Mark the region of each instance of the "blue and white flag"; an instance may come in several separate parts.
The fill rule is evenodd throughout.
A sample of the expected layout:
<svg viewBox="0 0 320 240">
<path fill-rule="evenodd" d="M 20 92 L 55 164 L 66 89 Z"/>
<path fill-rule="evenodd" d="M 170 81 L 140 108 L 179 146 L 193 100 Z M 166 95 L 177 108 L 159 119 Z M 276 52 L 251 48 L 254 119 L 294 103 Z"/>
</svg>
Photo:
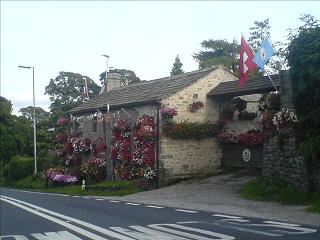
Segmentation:
<svg viewBox="0 0 320 240">
<path fill-rule="evenodd" d="M 268 37 L 266 37 L 262 43 L 262 44 L 256 53 L 253 61 L 262 69 L 264 69 L 266 63 L 267 63 L 271 56 L 275 55 L 275 51 Z"/>
</svg>

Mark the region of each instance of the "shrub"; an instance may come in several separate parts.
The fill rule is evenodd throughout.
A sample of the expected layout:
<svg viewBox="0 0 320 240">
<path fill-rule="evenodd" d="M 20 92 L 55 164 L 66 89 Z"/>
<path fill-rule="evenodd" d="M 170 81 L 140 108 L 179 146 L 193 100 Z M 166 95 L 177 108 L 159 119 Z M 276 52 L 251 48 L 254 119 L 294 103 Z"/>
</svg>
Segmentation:
<svg viewBox="0 0 320 240">
<path fill-rule="evenodd" d="M 29 157 L 16 156 L 15 155 L 3 169 L 3 175 L 6 181 L 15 181 L 21 179 L 25 177 L 33 174 L 34 166 L 34 159 Z"/>
</svg>

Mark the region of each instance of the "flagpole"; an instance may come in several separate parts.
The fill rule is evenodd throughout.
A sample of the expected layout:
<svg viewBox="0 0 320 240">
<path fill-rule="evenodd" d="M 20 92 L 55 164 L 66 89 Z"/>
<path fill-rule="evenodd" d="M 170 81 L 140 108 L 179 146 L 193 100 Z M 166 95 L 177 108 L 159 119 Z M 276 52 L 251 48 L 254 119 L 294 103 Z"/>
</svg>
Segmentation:
<svg viewBox="0 0 320 240">
<path fill-rule="evenodd" d="M 273 86 L 277 92 L 279 91 L 276 86 L 269 74 L 266 70 L 263 70 L 264 73 L 266 73 Z"/>
</svg>

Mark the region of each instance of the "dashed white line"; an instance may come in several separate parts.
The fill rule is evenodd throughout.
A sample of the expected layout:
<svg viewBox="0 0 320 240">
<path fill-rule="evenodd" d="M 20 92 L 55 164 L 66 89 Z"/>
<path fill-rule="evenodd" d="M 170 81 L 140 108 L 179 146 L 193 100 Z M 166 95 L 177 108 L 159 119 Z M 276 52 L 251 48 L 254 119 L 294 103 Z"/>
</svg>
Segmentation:
<svg viewBox="0 0 320 240">
<path fill-rule="evenodd" d="M 121 201 L 113 200 L 108 201 L 114 203 L 119 203 Z"/>
<path fill-rule="evenodd" d="M 288 226 L 294 226 L 292 227 L 302 226 L 297 224 L 292 224 L 283 222 L 269 221 L 262 221 L 265 223 L 274 224 Z"/>
<path fill-rule="evenodd" d="M 104 201 L 106 199 L 96 199 L 94 200 L 100 201 Z"/>
<path fill-rule="evenodd" d="M 240 219 L 243 217 L 235 216 L 226 215 L 218 214 L 214 214 L 211 216 L 220 217 L 234 219 Z"/>
<path fill-rule="evenodd" d="M 128 202 L 130 203 L 124 203 L 127 205 L 135 205 L 133 206 L 142 205 L 137 203 L 132 203 Z"/>
<path fill-rule="evenodd" d="M 181 209 L 175 209 L 175 211 L 181 212 L 194 213 L 198 213 L 198 211 L 189 210 Z"/>
<path fill-rule="evenodd" d="M 151 205 L 148 205 L 145 207 L 150 208 L 152 208 L 161 209 L 165 207 Z"/>
<path fill-rule="evenodd" d="M 75 198 L 79 198 L 81 196 L 72 196 Z"/>
</svg>

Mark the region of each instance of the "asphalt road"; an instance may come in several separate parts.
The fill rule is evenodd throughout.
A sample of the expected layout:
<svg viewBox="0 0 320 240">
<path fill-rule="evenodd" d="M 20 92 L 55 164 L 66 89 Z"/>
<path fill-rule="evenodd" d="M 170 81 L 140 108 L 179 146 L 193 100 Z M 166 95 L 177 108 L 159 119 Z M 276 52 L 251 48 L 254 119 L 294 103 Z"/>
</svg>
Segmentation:
<svg viewBox="0 0 320 240">
<path fill-rule="evenodd" d="M 314 226 L 301 225 L 262 219 L 249 218 L 221 214 L 164 207 L 153 205 L 146 205 L 130 202 L 125 202 L 93 197 L 80 197 L 52 194 L 37 193 L 5 189 L 1 189 L 0 199 L 1 207 L 1 226 L 0 239 L 7 240 L 11 239 L 26 240 L 30 239 L 49 240 L 57 239 L 65 240 L 93 239 L 98 240 L 111 239 L 130 240 L 134 239 L 145 240 L 186 240 L 190 239 L 203 240 L 225 240 L 240 239 L 245 240 L 286 239 L 290 240 L 303 239 L 320 240 L 320 229 Z"/>
</svg>

